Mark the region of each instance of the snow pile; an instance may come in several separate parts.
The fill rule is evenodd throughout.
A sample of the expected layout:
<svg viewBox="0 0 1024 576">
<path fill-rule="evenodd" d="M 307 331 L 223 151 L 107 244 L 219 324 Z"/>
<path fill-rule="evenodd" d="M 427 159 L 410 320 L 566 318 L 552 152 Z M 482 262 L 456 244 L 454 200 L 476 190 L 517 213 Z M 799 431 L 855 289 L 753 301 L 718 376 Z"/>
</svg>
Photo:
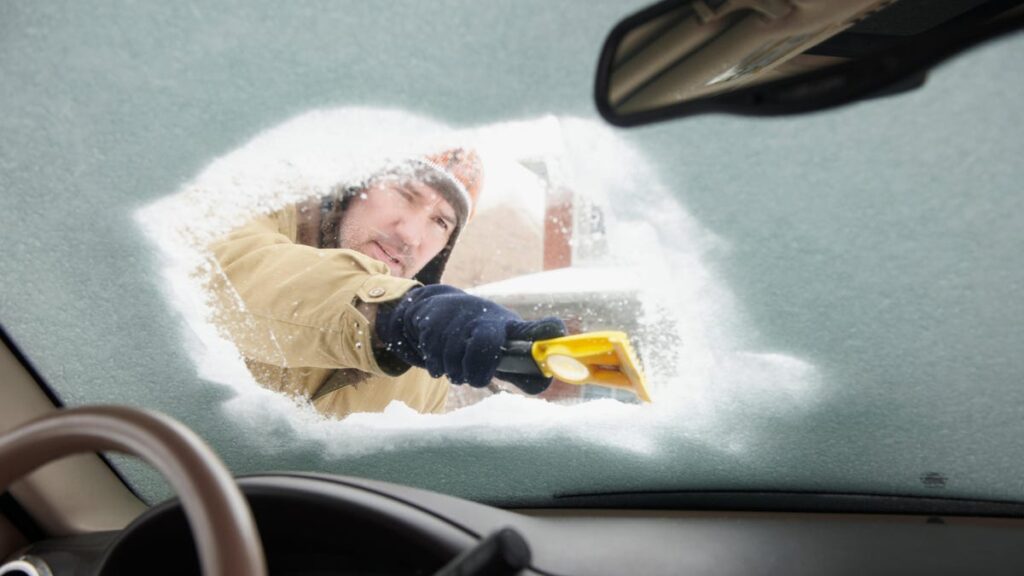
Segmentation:
<svg viewBox="0 0 1024 576">
<path fill-rule="evenodd" d="M 473 293 L 485 298 L 500 295 L 516 294 L 543 295 L 555 293 L 578 294 L 585 299 L 589 293 L 631 293 L 641 291 L 644 287 L 639 283 L 644 274 L 641 269 L 625 266 L 620 267 L 571 267 L 530 274 L 484 285 L 473 289 Z"/>
<path fill-rule="evenodd" d="M 707 261 L 727 254 L 727 246 L 690 217 L 650 165 L 612 130 L 585 120 L 546 118 L 457 131 L 429 119 L 394 110 L 352 108 L 309 112 L 256 136 L 247 144 L 218 159 L 177 193 L 139 211 L 136 219 L 164 256 L 162 274 L 169 299 L 185 319 L 185 342 L 203 379 L 230 387 L 235 393 L 222 408 L 258 449 L 279 454 L 297 445 L 319 444 L 324 458 L 351 458 L 415 446 L 437 446 L 459 441 L 496 445 L 572 440 L 639 454 L 655 453 L 663 441 L 684 438 L 721 450 L 740 450 L 757 428 L 752 416 L 766 411 L 774 416 L 805 408 L 820 396 L 817 369 L 801 360 L 776 352 L 764 353 L 749 349 L 755 333 L 741 318 L 727 288 L 715 276 Z M 607 270 L 591 272 L 607 280 L 574 277 L 593 289 L 637 289 L 643 305 L 642 330 L 633 336 L 661 353 L 645 366 L 654 404 L 639 406 L 606 399 L 568 406 L 503 393 L 444 415 L 420 415 L 396 401 L 382 414 L 357 414 L 340 421 L 321 417 L 307 404 L 261 388 L 250 376 L 237 351 L 209 322 L 211 310 L 200 279 L 211 271 L 202 246 L 253 216 L 328 190 L 339 182 L 356 182 L 384 163 L 454 146 L 473 147 L 480 153 L 485 169 L 484 206 L 498 202 L 518 205 L 540 226 L 545 186 L 517 160 L 542 156 L 560 171 L 556 176 L 607 209 L 606 236 L 612 253 L 601 265 L 620 272 L 609 285 Z M 494 289 L 539 286 L 526 277 Z"/>
</svg>

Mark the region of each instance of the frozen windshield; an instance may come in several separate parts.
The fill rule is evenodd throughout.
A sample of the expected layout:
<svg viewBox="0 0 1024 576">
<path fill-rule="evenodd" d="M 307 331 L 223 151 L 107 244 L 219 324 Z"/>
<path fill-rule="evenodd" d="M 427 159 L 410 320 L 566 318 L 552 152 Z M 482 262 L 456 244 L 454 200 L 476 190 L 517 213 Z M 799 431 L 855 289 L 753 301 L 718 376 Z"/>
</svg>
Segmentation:
<svg viewBox="0 0 1024 576">
<path fill-rule="evenodd" d="M 65 404 L 124 403 L 163 411 L 184 421 L 210 442 L 236 474 L 289 470 L 314 470 L 389 480 L 500 504 L 545 504 L 580 494 L 741 490 L 907 495 L 1021 501 L 1019 445 L 1024 270 L 1015 262 L 1024 242 L 1020 197 L 1024 82 L 1017 73 L 1024 39 L 1014 35 L 962 55 L 934 72 L 923 89 L 817 114 L 769 120 L 708 116 L 626 131 L 603 124 L 591 104 L 595 61 L 605 34 L 617 20 L 645 3 L 607 2 L 554 11 L 544 2 L 429 4 L 415 2 L 287 7 L 261 1 L 233 11 L 202 6 L 6 4 L 0 22 L 2 206 L 0 210 L 0 323 Z M 542 389 L 499 379 L 482 386 L 458 385 L 418 367 L 393 377 L 380 339 L 401 362 L 411 339 L 431 349 L 429 314 L 409 313 L 398 337 L 373 331 L 379 307 L 393 307 L 439 281 L 528 321 L 557 316 L 569 333 L 624 332 L 653 401 L 644 403 L 634 388 L 575 384 L 570 373 Z M 131 460 L 116 458 L 118 469 L 145 498 L 157 502 L 169 493 L 153 472 Z M 418 218 L 392 221 L 381 215 L 400 208 Z"/>
</svg>

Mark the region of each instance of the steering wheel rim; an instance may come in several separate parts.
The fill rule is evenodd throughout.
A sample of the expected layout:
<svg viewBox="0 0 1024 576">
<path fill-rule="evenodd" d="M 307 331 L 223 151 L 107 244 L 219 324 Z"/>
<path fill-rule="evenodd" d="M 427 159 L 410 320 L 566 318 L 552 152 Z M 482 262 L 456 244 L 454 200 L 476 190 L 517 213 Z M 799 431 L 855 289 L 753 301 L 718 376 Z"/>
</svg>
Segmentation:
<svg viewBox="0 0 1024 576">
<path fill-rule="evenodd" d="M 157 469 L 172 487 L 180 499 L 194 537 L 203 574 L 207 576 L 265 576 L 267 572 L 263 549 L 251 510 L 224 464 L 202 439 L 178 421 L 157 412 L 121 406 L 96 406 L 60 410 L 24 424 L 0 437 L 0 493 L 13 482 L 48 462 L 81 452 L 114 451 L 139 457 Z"/>
</svg>

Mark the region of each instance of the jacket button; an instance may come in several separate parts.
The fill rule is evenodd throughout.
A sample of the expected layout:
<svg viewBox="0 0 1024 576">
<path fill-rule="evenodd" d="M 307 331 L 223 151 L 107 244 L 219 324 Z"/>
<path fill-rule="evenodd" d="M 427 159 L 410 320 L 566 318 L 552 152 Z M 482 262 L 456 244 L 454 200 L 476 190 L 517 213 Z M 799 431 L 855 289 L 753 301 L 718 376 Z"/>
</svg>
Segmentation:
<svg viewBox="0 0 1024 576">
<path fill-rule="evenodd" d="M 368 291 L 368 295 L 375 298 L 382 296 L 386 293 L 386 289 L 379 287 L 374 287 Z"/>
</svg>

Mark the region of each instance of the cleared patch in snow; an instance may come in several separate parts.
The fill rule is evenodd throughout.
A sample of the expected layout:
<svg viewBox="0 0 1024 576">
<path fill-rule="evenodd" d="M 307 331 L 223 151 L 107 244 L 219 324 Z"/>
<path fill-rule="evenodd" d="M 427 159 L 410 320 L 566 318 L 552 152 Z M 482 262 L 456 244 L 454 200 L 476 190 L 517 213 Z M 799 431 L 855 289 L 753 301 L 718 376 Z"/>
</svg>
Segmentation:
<svg viewBox="0 0 1024 576">
<path fill-rule="evenodd" d="M 745 439 L 757 434 L 759 414 L 774 418 L 805 409 L 820 397 L 820 376 L 814 366 L 784 353 L 747 349 L 755 331 L 742 318 L 727 288 L 715 275 L 709 261 L 727 256 L 727 245 L 691 217 L 645 159 L 607 127 L 585 120 L 551 117 L 457 131 L 430 119 L 399 111 L 362 108 L 311 111 L 255 136 L 250 142 L 214 161 L 178 192 L 138 211 L 136 220 L 160 251 L 165 294 L 184 319 L 183 344 L 192 356 L 201 377 L 236 392 L 221 408 L 257 449 L 272 453 L 288 450 L 292 442 L 319 443 L 326 458 L 344 458 L 414 446 L 466 442 L 502 445 L 524 442 L 577 441 L 640 454 L 656 453 L 661 442 L 683 439 L 731 452 L 744 450 Z M 340 421 L 319 416 L 308 404 L 262 388 L 250 376 L 233 344 L 221 337 L 209 320 L 212 312 L 202 278 L 214 273 L 202 246 L 254 216 L 330 189 L 339 182 L 356 182 L 386 163 L 453 146 L 476 147 L 485 165 L 484 203 L 514 203 L 539 224 L 543 216 L 543 183 L 518 162 L 524 157 L 543 157 L 560 172 L 554 176 L 606 210 L 606 238 L 611 251 L 606 260 L 586 269 L 551 272 L 542 283 L 535 278 L 517 278 L 488 290 L 580 291 L 636 289 L 643 307 L 642 329 L 632 336 L 658 352 L 645 366 L 655 404 L 640 406 L 602 399 L 569 406 L 504 393 L 447 414 L 422 416 L 397 401 L 381 414 L 357 414 Z"/>
</svg>

